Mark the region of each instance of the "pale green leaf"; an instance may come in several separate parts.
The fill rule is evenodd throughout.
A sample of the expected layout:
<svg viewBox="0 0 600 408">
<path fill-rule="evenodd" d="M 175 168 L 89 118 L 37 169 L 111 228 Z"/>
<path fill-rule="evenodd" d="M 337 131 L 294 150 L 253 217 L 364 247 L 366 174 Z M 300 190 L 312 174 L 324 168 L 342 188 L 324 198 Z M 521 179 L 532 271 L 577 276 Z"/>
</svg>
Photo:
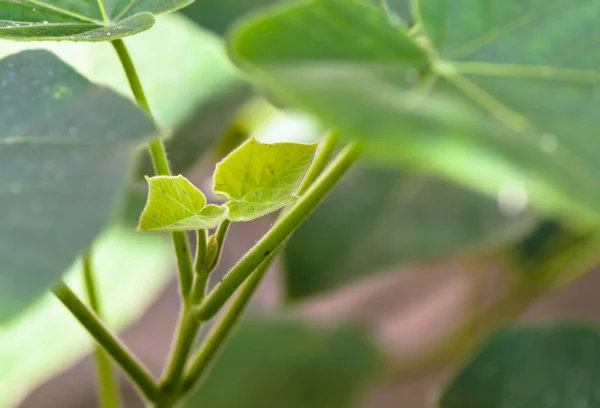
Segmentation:
<svg viewBox="0 0 600 408">
<path fill-rule="evenodd" d="M 10 317 L 51 287 L 91 242 L 106 224 L 131 172 L 134 152 L 156 132 L 151 120 L 130 101 L 105 88 L 93 85 L 47 51 L 26 51 L 0 60 L 0 200 L 2 204 L 0 214 L 0 320 Z"/>
<path fill-rule="evenodd" d="M 148 200 L 140 219 L 138 230 L 144 232 L 185 231 L 205 229 L 210 229 L 216 227 L 227 217 L 228 209 L 224 206 L 210 205 L 206 206 L 206 199 L 203 193 L 184 177 L 180 176 L 164 176 L 146 177 L 149 187 Z"/>
<path fill-rule="evenodd" d="M 47 293 L 6 325 L 0 325 L 0 407 L 12 407 L 33 389 L 49 378 L 72 365 L 93 349 L 93 343 L 88 333 L 52 294 Z M 170 243 L 163 237 L 137 234 L 129 227 L 114 225 L 95 242 L 93 261 L 98 288 L 101 295 L 103 313 L 110 328 L 116 330 L 121 329 L 137 319 L 160 293 L 171 276 L 173 258 Z M 85 294 L 82 276 L 81 263 L 77 262 L 68 271 L 65 279 L 71 288 L 85 300 Z"/>
<path fill-rule="evenodd" d="M 600 168 L 595 146 L 600 128 L 597 118 L 599 114 L 600 57 L 593 42 L 599 27 L 594 17 L 600 9 L 600 4 L 593 0 L 577 2 L 545 0 L 529 1 L 469 1 L 421 0 L 415 12 L 428 38 L 419 38 L 419 43 L 429 48 L 428 53 L 390 21 L 385 13 L 365 0 L 315 0 L 290 3 L 248 20 L 239 26 L 233 37 L 232 50 L 239 62 L 281 99 L 312 114 L 347 138 L 362 140 L 366 157 L 388 165 L 409 165 L 445 176 L 494 196 L 513 185 L 525 192 L 528 204 L 578 224 L 600 221 L 600 192 L 595 175 Z"/>
<path fill-rule="evenodd" d="M 442 408 L 529 408 L 538 407 L 575 408 L 583 407 L 596 408 L 600 406 L 600 336 L 595 326 L 569 325 L 553 325 L 505 330 L 493 338 L 462 368 L 443 393 L 438 406 Z"/>
<path fill-rule="evenodd" d="M 155 22 L 154 15 L 176 10 L 188 5 L 192 0 L 90 0 L 86 1 L 76 0 L 0 0 L 0 38 L 6 38 L 16 40 L 53 40 L 90 41 L 108 41 L 132 35 L 149 29 Z"/>
<path fill-rule="evenodd" d="M 214 177 L 214 192 L 228 199 L 229 214 L 228 218 L 233 221 L 248 221 L 277 210 L 293 202 L 297 199 L 296 193 L 297 189 L 313 159 L 318 144 L 277 143 L 273 144 L 262 144 L 252 137 L 235 150 L 217 165 Z"/>
</svg>

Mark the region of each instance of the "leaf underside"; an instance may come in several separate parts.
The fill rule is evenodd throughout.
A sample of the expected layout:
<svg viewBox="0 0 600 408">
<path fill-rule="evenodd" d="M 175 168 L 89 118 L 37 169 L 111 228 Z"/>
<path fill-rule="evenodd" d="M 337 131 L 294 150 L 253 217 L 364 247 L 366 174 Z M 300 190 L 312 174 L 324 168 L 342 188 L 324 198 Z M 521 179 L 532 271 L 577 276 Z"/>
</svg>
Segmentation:
<svg viewBox="0 0 600 408">
<path fill-rule="evenodd" d="M 600 12 L 600 3 L 594 0 L 571 1 L 541 0 L 522 1 L 462 0 L 449 3 L 445 0 L 421 0 L 414 12 L 425 35 L 415 41 L 400 27 L 391 23 L 383 10 L 365 0 L 314 0 L 288 4 L 247 20 L 238 26 L 230 42 L 232 53 L 243 67 L 256 76 L 270 92 L 313 115 L 345 137 L 362 140 L 368 158 L 387 165 L 409 165 L 445 176 L 494 196 L 508 184 L 518 183 L 527 195 L 529 204 L 578 224 L 599 221 L 600 195 L 595 174 L 600 170 L 600 158 L 595 149 L 600 131 L 600 53 L 594 42 L 600 32 L 595 16 Z"/>
<path fill-rule="evenodd" d="M 47 51 L 26 51 L 0 60 L 0 231 L 0 320 L 10 317 L 51 287 L 91 242 L 104 226 L 131 170 L 132 155 L 141 142 L 153 136 L 156 131 L 149 118 L 130 101 L 105 88 L 95 86 Z"/>
<path fill-rule="evenodd" d="M 82 41 L 108 41 L 132 35 L 149 29 L 155 23 L 154 15 L 176 10 L 189 4 L 192 0 L 89 0 L 85 1 L 77 0 L 0 0 L 0 38 L 4 38 L 16 40 L 59 40 Z"/>
<path fill-rule="evenodd" d="M 248 221 L 277 210 L 297 200 L 296 191 L 313 159 L 318 144 L 277 143 L 273 144 L 263 144 L 252 137 L 230 154 L 217 165 L 214 177 L 214 192 L 228 199 L 229 214 L 228 218 L 233 221 Z"/>
<path fill-rule="evenodd" d="M 216 228 L 227 216 L 228 210 L 225 206 L 210 205 L 206 206 L 206 199 L 203 193 L 184 177 L 180 176 L 164 176 L 146 177 L 149 187 L 148 200 L 140 219 L 138 231 L 147 232 L 186 231 Z"/>
</svg>

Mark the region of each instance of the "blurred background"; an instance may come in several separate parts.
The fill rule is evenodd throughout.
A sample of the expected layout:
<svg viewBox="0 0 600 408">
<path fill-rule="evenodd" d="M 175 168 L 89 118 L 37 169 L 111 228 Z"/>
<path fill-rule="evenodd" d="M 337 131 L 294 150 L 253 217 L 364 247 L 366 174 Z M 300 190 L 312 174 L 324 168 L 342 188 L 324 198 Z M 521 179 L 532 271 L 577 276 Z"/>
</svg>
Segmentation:
<svg viewBox="0 0 600 408">
<path fill-rule="evenodd" d="M 452 353 L 430 362 L 426 357 L 442 351 L 448 337 L 489 304 L 504 286 L 505 252 L 523 247 L 540 235 L 541 220 L 530 212 L 518 186 L 501 191 L 496 200 L 406 169 L 384 170 L 360 162 L 297 233 L 269 272 L 242 325 L 190 407 L 231 408 L 315 406 L 319 408 L 355 406 L 364 408 L 429 407 L 457 363 Z M 155 28 L 127 40 L 158 121 L 169 131 L 167 146 L 176 173 L 183 173 L 215 203 L 220 198 L 209 195 L 215 163 L 252 134 L 264 142 L 313 142 L 324 136 L 324 128 L 299 112 L 278 110 L 261 96 L 227 58 L 222 37 L 235 18 L 275 0 L 199 0 L 181 12 L 159 17 Z M 147 156 L 140 154 L 139 171 L 127 192 L 117 219 L 96 244 L 94 264 L 98 272 L 108 324 L 121 331 L 122 339 L 157 376 L 162 372 L 180 307 L 175 267 L 167 237 L 138 235 L 132 232 L 145 199 L 146 188 L 141 175 L 151 172 Z M 96 407 L 95 372 L 90 339 L 51 296 L 47 296 L 0 330 L 0 407 L 45 408 Z M 130 97 L 124 75 L 108 44 L 0 42 L 0 55 L 4 56 L 26 48 L 49 48 L 88 78 Z M 591 273 L 564 289 L 523 308 L 522 321 L 550 321 L 561 318 L 598 320 L 600 303 L 594 288 L 600 281 L 600 273 Z M 274 214 L 255 221 L 232 225 L 221 264 L 212 281 L 216 282 L 274 223 Z M 319 394 L 326 383 L 334 390 L 350 387 L 354 391 L 333 404 L 324 396 L 317 405 L 307 405 L 306 394 Z M 143 407 L 121 374 L 121 385 L 127 408 Z M 81 291 L 80 265 L 74 265 L 67 278 L 76 289 Z M 388 5 L 404 16 L 409 1 L 396 0 Z M 230 393 L 243 395 L 247 403 L 243 407 L 228 397 Z M 395 369 L 381 380 L 371 373 L 385 371 L 390 364 Z M 298 400 L 282 406 L 279 401 L 297 393 Z M 289 368 L 289 379 L 276 379 Z M 354 376 L 340 376 L 339 372 L 360 372 Z M 255 372 L 258 364 L 264 372 Z"/>
</svg>

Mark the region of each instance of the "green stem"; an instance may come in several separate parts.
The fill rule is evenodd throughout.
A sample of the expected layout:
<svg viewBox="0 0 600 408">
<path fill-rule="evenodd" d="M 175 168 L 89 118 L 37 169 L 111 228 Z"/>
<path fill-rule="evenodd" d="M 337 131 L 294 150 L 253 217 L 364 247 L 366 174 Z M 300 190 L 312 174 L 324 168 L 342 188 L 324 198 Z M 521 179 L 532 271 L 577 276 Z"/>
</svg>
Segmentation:
<svg viewBox="0 0 600 408">
<path fill-rule="evenodd" d="M 332 131 L 327 136 L 320 144 L 319 149 L 314 159 L 297 191 L 297 195 L 299 196 L 303 195 L 306 191 L 316 180 L 326 167 L 329 161 L 333 155 L 337 146 L 339 143 L 339 137 L 336 132 Z"/>
<path fill-rule="evenodd" d="M 102 347 L 95 346 L 95 356 L 97 372 L 98 388 L 101 408 L 120 408 L 122 405 L 119 392 L 118 382 L 114 374 L 109 357 Z M 92 310 L 97 316 L 101 317 L 98 294 L 94 277 L 91 252 L 89 250 L 84 254 L 83 263 L 83 271 L 85 287 L 90 305 Z"/>
<path fill-rule="evenodd" d="M 235 325 L 240 319 L 248 304 L 276 256 L 276 252 L 274 252 L 264 261 L 263 261 L 247 280 L 240 291 L 238 295 L 224 314 L 222 319 L 215 326 L 202 344 L 201 348 L 193 359 L 189 369 L 184 378 L 181 390 L 181 396 L 194 388 L 199 382 L 217 356 Z"/>
<path fill-rule="evenodd" d="M 132 92 L 139 106 L 154 120 L 149 104 L 134 64 L 128 51 L 123 41 L 119 39 L 111 42 L 120 60 L 126 75 Z M 191 258 L 188 239 L 184 232 L 177 231 L 172 233 L 172 238 L 178 265 L 180 285 L 182 295 L 186 300 L 191 290 L 193 275 Z M 172 174 L 163 141 L 159 138 L 152 140 L 149 144 L 149 148 L 153 164 L 157 175 L 161 175 L 168 176 Z"/>
<path fill-rule="evenodd" d="M 110 332 L 100 321 L 96 315 L 91 311 L 87 307 L 65 283 L 61 283 L 53 292 L 58 299 L 71 313 L 92 336 L 96 341 L 115 361 L 139 388 L 145 397 L 150 401 L 154 401 L 158 393 L 158 388 L 155 383 L 154 379 L 147 369 L 145 368 L 134 358 L 132 353 L 115 337 Z"/>
<path fill-rule="evenodd" d="M 268 256 L 277 249 L 308 216 L 325 197 L 360 155 L 361 150 L 358 144 L 354 142 L 346 147 L 329 167 L 294 205 L 276 223 L 263 237 L 231 270 L 217 287 L 207 296 L 202 304 L 197 308 L 197 316 L 203 320 L 207 320 L 213 317 L 237 289 Z"/>
<path fill-rule="evenodd" d="M 208 232 L 205 230 L 197 230 L 197 243 L 196 256 L 194 264 L 194 270 L 195 274 L 190 299 L 192 303 L 195 303 L 202 300 L 205 295 L 209 277 L 208 266 L 206 265 L 207 259 Z"/>
</svg>

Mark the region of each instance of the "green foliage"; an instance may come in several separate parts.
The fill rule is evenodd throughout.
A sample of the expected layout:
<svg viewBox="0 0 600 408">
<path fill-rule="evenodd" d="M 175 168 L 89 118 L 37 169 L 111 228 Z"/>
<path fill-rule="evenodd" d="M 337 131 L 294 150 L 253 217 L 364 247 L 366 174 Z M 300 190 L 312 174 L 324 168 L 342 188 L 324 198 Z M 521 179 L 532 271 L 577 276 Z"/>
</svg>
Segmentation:
<svg viewBox="0 0 600 408">
<path fill-rule="evenodd" d="M 444 258 L 468 252 L 494 249 L 498 250 L 533 227 L 536 218 L 530 214 L 503 214 L 496 201 L 464 189 L 430 177 L 410 173 L 364 167 L 356 167 L 351 170 L 310 218 L 291 238 L 285 253 L 287 290 L 288 296 L 295 298 L 313 295 L 359 279 L 385 272 L 400 265 Z"/>
<path fill-rule="evenodd" d="M 290 4 L 249 20 L 239 26 L 231 42 L 232 51 L 239 61 L 277 96 L 314 115 L 346 137 L 362 140 L 367 157 L 382 163 L 404 164 L 439 173 L 495 196 L 508 184 L 515 183 L 526 192 L 531 204 L 544 211 L 551 211 L 575 222 L 597 222 L 600 197 L 596 184 L 597 155 L 590 147 L 596 141 L 598 108 L 597 97 L 599 54 L 594 52 L 576 53 L 598 28 L 594 16 L 599 6 L 595 1 L 585 1 L 572 8 L 571 3 L 542 0 L 534 2 L 494 2 L 492 7 L 487 0 L 455 2 L 448 8 L 443 0 L 422 0 L 416 14 L 427 36 L 415 42 L 396 26 L 391 25 L 381 9 L 361 0 L 317 0 Z"/>
<path fill-rule="evenodd" d="M 254 321 L 239 328 L 228 343 L 207 378 L 187 402 L 186 407 L 209 406 L 215 408 L 342 408 L 357 407 L 364 393 L 380 370 L 380 357 L 370 338 L 361 330 L 354 328 L 341 328 L 334 330 L 316 329 L 294 321 Z"/>
<path fill-rule="evenodd" d="M 129 101 L 104 88 L 93 85 L 47 51 L 27 51 L 0 60 L 0 185 L 3 205 L 0 214 L 0 257 L 3 266 L 0 275 L 5 284 L 0 285 L 0 320 L 11 317 L 52 286 L 79 255 L 94 239 L 106 223 L 132 166 L 132 155 L 141 142 L 153 137 L 156 132 L 150 120 Z"/>
<path fill-rule="evenodd" d="M 191 0 L 108 0 L 86 1 L 52 0 L 43 1 L 37 0 L 1 0 L 0 5 L 0 38 L 6 38 L 16 40 L 43 40 L 104 41 L 117 39 L 139 33 L 152 27 L 155 21 L 154 15 L 176 10 L 188 4 Z"/>
<path fill-rule="evenodd" d="M 0 327 L 0 407 L 13 406 L 31 390 L 47 379 L 73 364 L 91 350 L 93 344 L 88 335 L 79 325 L 50 294 L 46 294 L 25 310 L 15 319 Z M 94 247 L 94 264 L 99 291 L 102 297 L 103 312 L 111 328 L 120 329 L 137 319 L 160 292 L 171 276 L 172 255 L 168 240 L 161 237 L 136 234 L 128 226 L 116 225 L 101 235 Z M 73 289 L 84 298 L 81 263 L 77 262 L 66 274 L 66 280 Z"/>
<path fill-rule="evenodd" d="M 295 194 L 297 189 L 313 159 L 318 144 L 306 144 L 286 143 L 262 144 L 252 137 L 229 155 L 217 165 L 214 178 L 214 191 L 228 199 L 227 205 L 229 209 L 228 218 L 232 221 L 248 221 L 277 210 L 282 207 L 291 203 L 298 198 Z"/>
<path fill-rule="evenodd" d="M 214 205 L 206 205 L 206 199 L 203 193 L 184 177 L 180 175 L 172 177 L 163 176 L 147 177 L 149 187 L 148 200 L 140 219 L 138 231 L 147 232 L 184 231 L 206 229 L 212 229 L 219 225 L 227 216 L 228 211 L 227 207 Z"/>
<path fill-rule="evenodd" d="M 553 326 L 512 329 L 504 331 L 495 337 L 461 370 L 441 396 L 439 407 L 444 408 L 517 408 L 540 407 L 600 407 L 600 390 L 598 386 L 600 359 L 600 337 L 596 328 L 572 325 L 551 325 Z"/>
</svg>

